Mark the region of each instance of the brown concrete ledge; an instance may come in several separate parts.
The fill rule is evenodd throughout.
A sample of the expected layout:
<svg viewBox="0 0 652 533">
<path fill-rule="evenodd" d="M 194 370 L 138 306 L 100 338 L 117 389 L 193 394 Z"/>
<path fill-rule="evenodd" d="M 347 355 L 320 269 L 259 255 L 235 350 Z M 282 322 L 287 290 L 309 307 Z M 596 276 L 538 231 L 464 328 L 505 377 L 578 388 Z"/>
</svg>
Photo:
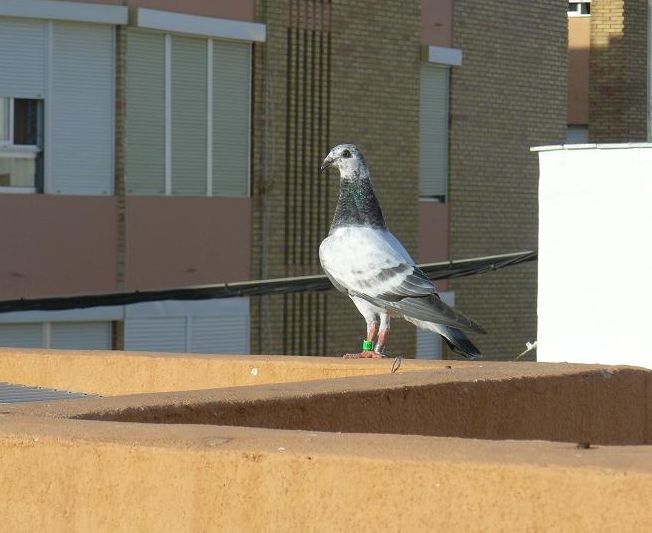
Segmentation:
<svg viewBox="0 0 652 533">
<path fill-rule="evenodd" d="M 569 444 L 532 441 L 484 441 L 413 436 L 346 434 L 210 426 L 137 424 L 16 417 L 0 416 L 0 501 L 4 531 L 284 531 L 649 531 L 652 526 L 652 455 L 650 447 L 600 447 L 584 450 Z"/>
<path fill-rule="evenodd" d="M 12 348 L 0 348 L 0 380 L 23 384 L 99 394 L 105 396 L 157 392 L 191 390 L 334 378 L 361 375 L 389 373 L 393 359 L 359 361 L 338 358 L 304 357 L 182 354 L 108 351 L 73 351 Z M 458 365 L 454 361 L 403 360 L 399 372 Z"/>
<path fill-rule="evenodd" d="M 461 362 L 457 365 L 435 365 L 428 371 L 362 376 L 336 379 L 195 391 L 136 395 L 97 399 L 85 399 L 7 408 L 5 412 L 44 416 L 112 421 L 181 424 L 204 424 L 355 433 L 391 433 L 490 439 L 539 439 L 607 444 L 650 444 L 652 414 L 648 392 L 652 373 L 641 368 L 531 363 L 511 363 L 467 364 Z"/>
<path fill-rule="evenodd" d="M 640 368 L 561 364 L 405 361 L 400 373 L 390 374 L 391 361 L 346 361 L 324 358 L 207 357 L 196 363 L 192 357 L 121 353 L 109 359 L 90 353 L 25 352 L 26 368 L 20 368 L 21 351 L 0 354 L 0 381 L 23 373 L 30 384 L 62 386 L 68 373 L 102 372 L 88 381 L 98 389 L 104 379 L 112 390 L 138 388 L 138 377 L 151 380 L 140 389 L 176 391 L 0 407 L 0 502 L 3 530 L 12 531 L 431 531 L 646 531 L 652 528 L 651 372 Z M 177 388 L 190 383 L 212 385 L 211 389 L 181 391 Z M 137 378 L 126 375 L 132 362 Z"/>
</svg>

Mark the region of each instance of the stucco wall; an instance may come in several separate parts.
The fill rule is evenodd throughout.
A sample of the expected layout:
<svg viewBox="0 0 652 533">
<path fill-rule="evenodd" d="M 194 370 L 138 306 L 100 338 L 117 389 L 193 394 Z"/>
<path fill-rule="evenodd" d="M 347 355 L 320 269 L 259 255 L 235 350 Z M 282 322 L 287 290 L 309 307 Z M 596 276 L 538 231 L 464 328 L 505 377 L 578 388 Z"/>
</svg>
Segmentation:
<svg viewBox="0 0 652 533">
<path fill-rule="evenodd" d="M 111 292 L 115 290 L 117 245 L 116 222 L 117 218 L 115 197 L 0 194 L 0 247 L 2 254 L 0 265 L 0 298 L 5 299 Z"/>
</svg>

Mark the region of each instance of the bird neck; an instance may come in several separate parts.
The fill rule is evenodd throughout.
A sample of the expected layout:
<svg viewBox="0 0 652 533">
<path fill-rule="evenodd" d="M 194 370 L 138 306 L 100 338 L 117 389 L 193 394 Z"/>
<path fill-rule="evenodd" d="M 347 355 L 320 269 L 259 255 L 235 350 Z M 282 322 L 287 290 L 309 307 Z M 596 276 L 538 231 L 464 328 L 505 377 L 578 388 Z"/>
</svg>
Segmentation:
<svg viewBox="0 0 652 533">
<path fill-rule="evenodd" d="M 359 175 L 351 177 L 341 177 L 340 182 L 340 193 L 330 231 L 331 234 L 335 229 L 344 226 L 364 226 L 382 229 L 386 227 L 382 212 L 370 179 L 368 175 Z"/>
</svg>

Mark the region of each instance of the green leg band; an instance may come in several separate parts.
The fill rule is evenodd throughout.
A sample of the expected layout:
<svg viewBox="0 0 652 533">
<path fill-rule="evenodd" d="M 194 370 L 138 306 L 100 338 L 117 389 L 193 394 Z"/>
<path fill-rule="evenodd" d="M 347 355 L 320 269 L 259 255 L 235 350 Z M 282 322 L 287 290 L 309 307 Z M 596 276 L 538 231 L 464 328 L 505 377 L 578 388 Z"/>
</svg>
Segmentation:
<svg viewBox="0 0 652 533">
<path fill-rule="evenodd" d="M 362 344 L 362 347 L 363 351 L 369 351 L 373 350 L 374 344 L 373 346 L 373 342 L 368 340 L 364 340 Z"/>
</svg>

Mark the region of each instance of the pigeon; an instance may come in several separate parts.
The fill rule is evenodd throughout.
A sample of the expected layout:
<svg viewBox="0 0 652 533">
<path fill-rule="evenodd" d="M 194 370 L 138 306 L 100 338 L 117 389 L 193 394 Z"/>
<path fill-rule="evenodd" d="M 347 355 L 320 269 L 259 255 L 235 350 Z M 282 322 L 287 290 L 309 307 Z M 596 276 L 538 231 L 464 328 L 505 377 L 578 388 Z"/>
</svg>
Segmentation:
<svg viewBox="0 0 652 533">
<path fill-rule="evenodd" d="M 331 150 L 321 165 L 321 173 L 331 167 L 340 170 L 340 193 L 329 234 L 321 243 L 319 249 L 320 264 L 335 288 L 349 296 L 366 321 L 367 333 L 362 352 L 344 355 L 347 357 L 378 358 L 384 355 L 390 330 L 390 317 L 401 317 L 419 327 L 440 334 L 453 351 L 468 358 L 476 358 L 481 354 L 463 331 L 487 333 L 481 326 L 445 304 L 440 298 L 433 283 L 423 271 L 419 269 L 402 244 L 387 228 L 372 183 L 369 169 L 361 151 L 354 144 L 340 144 Z"/>
</svg>

